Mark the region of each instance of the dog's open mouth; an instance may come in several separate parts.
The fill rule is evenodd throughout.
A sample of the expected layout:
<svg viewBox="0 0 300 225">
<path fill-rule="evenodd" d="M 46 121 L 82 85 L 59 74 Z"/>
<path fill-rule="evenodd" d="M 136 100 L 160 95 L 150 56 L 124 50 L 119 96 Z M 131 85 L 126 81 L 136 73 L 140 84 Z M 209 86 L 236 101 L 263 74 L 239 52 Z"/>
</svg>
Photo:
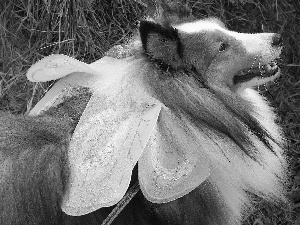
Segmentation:
<svg viewBox="0 0 300 225">
<path fill-rule="evenodd" d="M 254 78 L 262 79 L 265 78 L 271 77 L 277 75 L 280 70 L 280 69 L 277 65 L 276 61 L 273 61 L 267 64 L 259 66 L 261 67 L 256 67 L 250 68 L 243 70 L 239 71 L 238 74 L 233 77 L 233 81 L 235 85 L 236 84 L 246 82 L 251 80 Z"/>
</svg>

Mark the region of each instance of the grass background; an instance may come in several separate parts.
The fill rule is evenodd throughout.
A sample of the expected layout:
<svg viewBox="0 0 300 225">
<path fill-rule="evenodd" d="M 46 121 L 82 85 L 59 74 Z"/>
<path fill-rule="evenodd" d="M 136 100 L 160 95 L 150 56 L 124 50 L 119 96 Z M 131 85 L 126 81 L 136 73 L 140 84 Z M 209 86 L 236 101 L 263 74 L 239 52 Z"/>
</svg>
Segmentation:
<svg viewBox="0 0 300 225">
<path fill-rule="evenodd" d="M 47 0 L 0 0 L 0 110 L 8 110 L 16 114 L 28 112 L 31 108 L 43 95 L 52 83 L 31 83 L 26 80 L 26 71 L 33 63 L 45 56 L 55 53 L 66 54 L 88 63 L 92 62 L 102 57 L 105 52 L 112 46 L 126 41 L 135 31 L 137 27 L 137 21 L 142 18 L 149 9 L 144 3 L 154 2 L 155 0 L 60 0 L 55 1 Z M 287 154 L 290 160 L 290 182 L 288 186 L 288 194 L 291 200 L 291 205 L 289 209 L 273 206 L 256 198 L 255 212 L 245 219 L 244 225 L 293 225 L 300 224 L 300 94 L 300 4 L 300 0 L 207 0 L 203 1 L 189 0 L 179 0 L 185 4 L 188 4 L 196 17 L 201 18 L 209 16 L 214 16 L 223 20 L 229 28 L 236 31 L 253 33 L 258 32 L 277 32 L 283 35 L 285 48 L 282 55 L 283 61 L 282 66 L 283 74 L 281 78 L 274 83 L 259 88 L 277 110 L 280 117 L 280 123 L 284 130 L 289 144 Z"/>
</svg>

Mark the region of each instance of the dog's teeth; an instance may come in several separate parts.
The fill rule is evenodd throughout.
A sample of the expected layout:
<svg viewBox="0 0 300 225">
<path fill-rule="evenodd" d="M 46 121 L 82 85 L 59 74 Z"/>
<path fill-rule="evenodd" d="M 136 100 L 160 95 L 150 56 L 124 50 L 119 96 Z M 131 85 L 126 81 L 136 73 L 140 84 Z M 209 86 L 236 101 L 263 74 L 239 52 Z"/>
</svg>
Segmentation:
<svg viewBox="0 0 300 225">
<path fill-rule="evenodd" d="M 270 64 L 268 64 L 265 66 L 265 70 L 271 70 L 271 68 L 272 68 Z"/>
</svg>

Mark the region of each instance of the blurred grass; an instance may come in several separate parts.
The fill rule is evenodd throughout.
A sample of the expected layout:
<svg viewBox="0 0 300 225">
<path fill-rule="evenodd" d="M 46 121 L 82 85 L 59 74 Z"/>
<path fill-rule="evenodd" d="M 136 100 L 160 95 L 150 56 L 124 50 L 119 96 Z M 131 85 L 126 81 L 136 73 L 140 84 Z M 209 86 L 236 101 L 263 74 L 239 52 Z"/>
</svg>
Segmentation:
<svg viewBox="0 0 300 225">
<path fill-rule="evenodd" d="M 25 75 L 28 68 L 35 62 L 45 56 L 55 53 L 65 54 L 89 63 L 98 59 L 112 46 L 128 39 L 135 30 L 139 19 L 143 17 L 146 7 L 141 1 L 123 0 L 61 0 L 57 1 L 43 0 L 1 0 L 0 5 L 0 110 L 9 110 L 14 113 L 26 113 L 41 97 L 51 83 L 40 83 L 34 84 L 27 81 Z M 245 220 L 244 225 L 280 225 L 300 224 L 300 89 L 300 30 L 300 0 L 207 0 L 203 1 L 189 0 L 180 0 L 192 8 L 194 15 L 199 18 L 213 16 L 221 18 L 230 29 L 242 32 L 277 32 L 283 35 L 285 42 L 285 46 L 282 58 L 287 65 L 282 65 L 283 75 L 276 83 L 261 88 L 262 92 L 268 97 L 280 116 L 280 123 L 284 129 L 289 145 L 287 153 L 290 159 L 291 179 L 288 193 L 292 203 L 290 209 L 276 208 L 258 199 L 254 213 Z"/>
</svg>

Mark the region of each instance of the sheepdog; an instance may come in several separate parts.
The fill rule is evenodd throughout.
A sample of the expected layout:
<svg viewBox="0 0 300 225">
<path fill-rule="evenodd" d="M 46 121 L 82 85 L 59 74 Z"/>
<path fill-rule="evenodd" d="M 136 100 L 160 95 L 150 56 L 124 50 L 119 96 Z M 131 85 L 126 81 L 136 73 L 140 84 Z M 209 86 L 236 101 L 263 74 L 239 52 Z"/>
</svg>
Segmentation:
<svg viewBox="0 0 300 225">
<path fill-rule="evenodd" d="M 255 87 L 273 81 L 280 76 L 280 68 L 276 65 L 282 49 L 282 37 L 277 33 L 240 33 L 228 30 L 220 20 L 213 18 L 197 20 L 186 14 L 178 16 L 170 9 L 158 14 L 156 18 L 140 21 L 139 34 L 125 45 L 112 48 L 105 57 L 89 65 L 64 55 L 52 55 L 41 60 L 31 67 L 26 75 L 30 81 L 39 82 L 59 79 L 28 115 L 12 115 L 7 112 L 1 112 L 0 123 L 0 225 L 78 224 L 159 225 L 224 225 L 241 224 L 253 206 L 253 198 L 261 198 L 274 204 L 286 203 L 285 191 L 287 162 L 284 154 L 285 142 L 274 111 Z"/>
</svg>

